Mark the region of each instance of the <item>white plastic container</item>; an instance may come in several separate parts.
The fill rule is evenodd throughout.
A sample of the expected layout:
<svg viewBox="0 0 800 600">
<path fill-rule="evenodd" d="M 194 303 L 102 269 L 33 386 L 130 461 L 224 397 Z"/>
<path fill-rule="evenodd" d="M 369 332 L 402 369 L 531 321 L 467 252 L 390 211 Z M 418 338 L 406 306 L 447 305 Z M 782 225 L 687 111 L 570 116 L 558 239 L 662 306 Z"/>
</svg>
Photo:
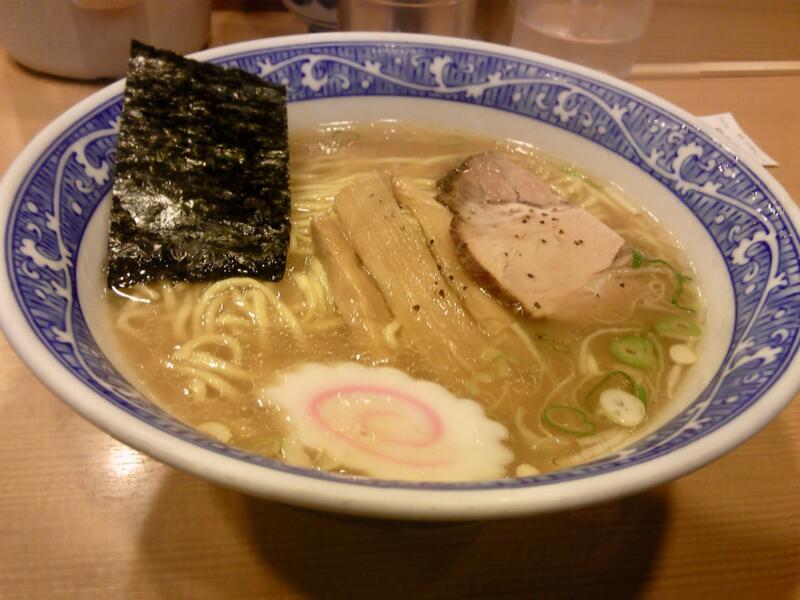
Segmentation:
<svg viewBox="0 0 800 600">
<path fill-rule="evenodd" d="M 15 60 L 32 69 L 60 76 L 83 79 L 124 76 L 131 39 L 135 38 L 143 42 L 183 54 L 201 49 L 207 43 L 210 27 L 211 0 L 0 0 L 0 43 Z"/>
</svg>

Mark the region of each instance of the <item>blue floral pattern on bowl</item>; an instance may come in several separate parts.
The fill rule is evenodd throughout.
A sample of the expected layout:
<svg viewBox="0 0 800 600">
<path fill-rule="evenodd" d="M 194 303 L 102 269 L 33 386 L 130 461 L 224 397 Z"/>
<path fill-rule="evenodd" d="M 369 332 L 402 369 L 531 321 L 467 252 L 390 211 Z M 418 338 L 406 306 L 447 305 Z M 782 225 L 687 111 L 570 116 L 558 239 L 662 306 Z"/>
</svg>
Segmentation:
<svg viewBox="0 0 800 600">
<path fill-rule="evenodd" d="M 579 479 L 649 461 L 706 436 L 749 408 L 786 370 L 800 345 L 800 262 L 798 233 L 767 185 L 751 170 L 693 126 L 660 107 L 609 84 L 532 60 L 512 58 L 490 52 L 419 43 L 348 42 L 287 45 L 230 55 L 214 60 L 287 85 L 291 102 L 343 96 L 385 95 L 443 99 L 512 112 L 571 132 L 604 147 L 627 160 L 671 190 L 698 218 L 723 255 L 737 297 L 733 338 L 722 366 L 691 406 L 653 434 L 601 460 L 564 471 L 515 480 L 456 484 L 402 483 L 392 481 L 339 479 L 353 485 L 433 489 L 478 489 L 548 485 L 555 482 Z M 34 333 L 65 368 L 111 403 L 155 427 L 197 445 L 237 459 L 304 476 L 336 480 L 338 476 L 299 469 L 220 444 L 188 428 L 142 398 L 103 356 L 86 324 L 77 293 L 76 258 L 88 221 L 110 190 L 121 99 L 118 95 L 75 121 L 40 156 L 17 191 L 6 229 L 6 258 L 14 295 Z"/>
</svg>

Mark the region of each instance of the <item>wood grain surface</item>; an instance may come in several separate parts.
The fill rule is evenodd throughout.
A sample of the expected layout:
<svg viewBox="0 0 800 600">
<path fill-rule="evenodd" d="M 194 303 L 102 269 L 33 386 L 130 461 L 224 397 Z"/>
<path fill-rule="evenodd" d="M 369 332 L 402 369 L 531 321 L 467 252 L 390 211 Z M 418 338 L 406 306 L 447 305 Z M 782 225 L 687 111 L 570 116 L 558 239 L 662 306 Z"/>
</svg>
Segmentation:
<svg viewBox="0 0 800 600">
<path fill-rule="evenodd" d="M 639 61 L 646 63 L 676 62 L 755 61 L 775 61 L 800 60 L 800 0 L 656 0 L 650 22 L 640 48 Z"/>
<path fill-rule="evenodd" d="M 572 512 L 502 522 L 453 525 L 401 524 L 343 518 L 282 506 L 230 491 L 165 466 L 121 444 L 82 420 L 42 387 L 0 337 L 0 599 L 235 598 L 503 598 L 800 599 L 800 402 L 795 401 L 772 424 L 731 454 L 682 479 L 626 499 Z M 782 165 L 771 171 L 796 200 L 800 196 L 800 121 L 797 117 L 800 76 L 636 80 L 637 84 L 697 114 L 732 111 L 745 130 Z M 37 131 L 69 106 L 101 86 L 43 77 L 20 67 L 0 51 L 0 173 Z M 254 21 L 233 13 L 215 14 L 213 44 L 301 30 L 303 24 L 285 13 Z"/>
</svg>

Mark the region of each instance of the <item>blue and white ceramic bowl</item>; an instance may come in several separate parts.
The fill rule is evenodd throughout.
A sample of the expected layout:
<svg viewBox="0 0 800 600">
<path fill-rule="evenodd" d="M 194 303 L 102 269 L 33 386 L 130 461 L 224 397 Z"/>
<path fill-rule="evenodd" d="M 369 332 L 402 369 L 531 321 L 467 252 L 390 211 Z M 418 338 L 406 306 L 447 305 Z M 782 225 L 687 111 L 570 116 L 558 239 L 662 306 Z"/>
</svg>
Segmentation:
<svg viewBox="0 0 800 600">
<path fill-rule="evenodd" d="M 526 141 L 615 182 L 663 222 L 685 246 L 703 282 L 709 308 L 706 348 L 680 402 L 635 443 L 602 459 L 561 472 L 511 480 L 456 484 L 435 484 L 349 479 L 288 466 L 217 443 L 187 428 L 144 399 L 117 370 L 107 324 L 98 315 L 114 155 L 123 83 L 117 82 L 74 107 L 42 132 L 12 165 L 0 187 L 2 327 L 8 339 L 38 377 L 75 410 L 117 438 L 169 464 L 245 492 L 290 503 L 353 514 L 420 519 L 496 518 L 578 506 L 630 493 L 673 479 L 722 455 L 759 430 L 792 399 L 800 379 L 800 250 L 798 210 L 782 188 L 760 167 L 738 157 L 697 127 L 689 114 L 629 84 L 572 64 L 501 46 L 437 37 L 364 33 L 299 36 L 250 42 L 200 53 L 199 58 L 242 69 L 289 86 L 291 128 L 332 121 L 384 118 L 408 119 Z"/>
</svg>

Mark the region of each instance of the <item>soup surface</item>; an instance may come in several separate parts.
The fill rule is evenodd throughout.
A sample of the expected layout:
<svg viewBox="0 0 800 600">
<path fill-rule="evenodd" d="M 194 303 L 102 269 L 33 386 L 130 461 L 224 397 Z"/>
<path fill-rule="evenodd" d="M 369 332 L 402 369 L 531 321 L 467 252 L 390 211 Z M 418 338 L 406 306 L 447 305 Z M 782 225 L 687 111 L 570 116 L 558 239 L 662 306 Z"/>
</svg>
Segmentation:
<svg viewBox="0 0 800 600">
<path fill-rule="evenodd" d="M 308 366 L 356 363 L 366 368 L 392 367 L 415 379 L 438 384 L 456 397 L 474 400 L 484 411 L 474 421 L 501 423 L 500 443 L 509 452 L 496 473 L 453 476 L 460 479 L 526 475 L 561 469 L 594 459 L 626 443 L 674 397 L 683 377 L 694 360 L 703 325 L 703 303 L 690 264 L 665 230 L 610 185 L 521 144 L 395 122 L 335 124 L 297 133 L 291 138 L 292 236 L 285 279 L 272 284 L 239 277 L 205 284 L 158 283 L 107 292 L 107 300 L 117 342 L 143 393 L 179 419 L 237 447 L 297 465 L 353 475 L 428 478 L 425 470 L 373 472 L 291 432 L 293 421 L 270 394 Z M 442 352 L 442 333 L 433 331 L 427 340 L 391 317 L 378 327 L 352 327 L 332 292 L 332 276 L 311 232 L 312 221 L 330 215 L 337 195 L 345 187 L 374 172 L 429 201 L 435 198 L 437 181 L 470 156 L 491 150 L 510 157 L 541 177 L 571 204 L 585 208 L 624 238 L 625 243 L 590 311 L 580 307 L 563 317 L 536 319 L 480 290 L 495 306 L 500 323 L 483 329 L 460 303 L 457 318 L 480 331 L 479 342 L 456 347 L 459 340 L 447 341 L 454 355 Z M 403 210 L 400 215 L 411 234 L 425 240 L 442 276 L 441 295 L 452 294 L 457 304 L 464 289 L 478 284 L 448 274 L 446 257 L 436 249 L 453 241 L 447 235 L 434 237 L 414 211 Z M 460 417 L 442 400 L 439 417 L 456 428 Z M 384 410 L 377 430 L 358 433 L 373 438 L 389 426 Z M 361 371 L 349 369 L 353 379 L 362 380 Z M 402 442 L 415 447 L 418 438 Z"/>
</svg>

